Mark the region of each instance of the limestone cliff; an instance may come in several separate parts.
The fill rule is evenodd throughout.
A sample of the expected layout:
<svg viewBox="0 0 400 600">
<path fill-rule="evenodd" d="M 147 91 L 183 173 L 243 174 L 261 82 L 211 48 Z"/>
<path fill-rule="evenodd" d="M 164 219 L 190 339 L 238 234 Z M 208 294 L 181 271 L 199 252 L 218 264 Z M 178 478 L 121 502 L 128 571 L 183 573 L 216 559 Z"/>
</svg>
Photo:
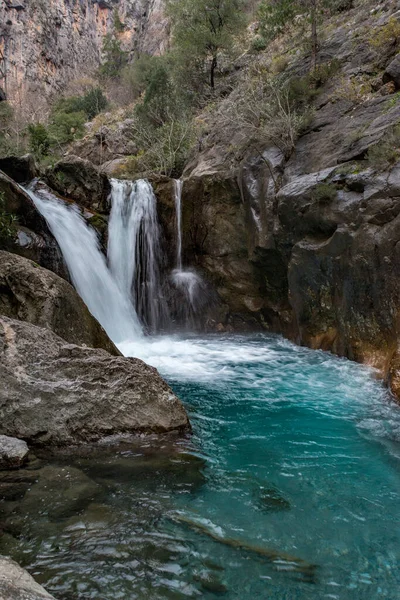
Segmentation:
<svg viewBox="0 0 400 600">
<path fill-rule="evenodd" d="M 71 80 L 91 76 L 100 64 L 102 44 L 105 34 L 114 32 L 116 11 L 123 26 L 118 35 L 122 48 L 132 54 L 137 50 L 154 54 L 160 53 L 166 44 L 167 30 L 162 10 L 162 0 L 1 0 L 0 5 L 0 57 L 4 58 L 0 70 L 0 86 L 14 105 L 27 107 L 41 116 L 39 111 L 45 111 L 48 98 L 64 91 Z"/>
</svg>

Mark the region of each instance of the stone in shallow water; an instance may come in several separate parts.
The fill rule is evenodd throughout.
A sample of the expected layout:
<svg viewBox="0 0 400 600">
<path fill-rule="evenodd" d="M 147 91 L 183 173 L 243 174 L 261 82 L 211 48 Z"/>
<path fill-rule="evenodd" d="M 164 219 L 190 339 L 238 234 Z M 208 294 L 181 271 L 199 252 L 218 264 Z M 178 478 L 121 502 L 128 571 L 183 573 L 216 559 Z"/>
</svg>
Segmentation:
<svg viewBox="0 0 400 600">
<path fill-rule="evenodd" d="M 30 576 L 28 572 L 23 569 L 16 563 L 9 558 L 0 557 L 0 596 L 1 600 L 54 600 L 54 597 L 52 596 Z"/>
<path fill-rule="evenodd" d="M 290 510 L 291 506 L 289 501 L 284 498 L 276 488 L 270 487 L 272 488 L 261 488 L 258 498 L 258 504 L 263 511 L 270 512 L 274 512 Z"/>
<path fill-rule="evenodd" d="M 23 441 L 13 437 L 9 437 L 4 435 L 0 435 L 0 468 L 19 468 L 25 461 L 29 451 L 27 444 Z"/>
</svg>

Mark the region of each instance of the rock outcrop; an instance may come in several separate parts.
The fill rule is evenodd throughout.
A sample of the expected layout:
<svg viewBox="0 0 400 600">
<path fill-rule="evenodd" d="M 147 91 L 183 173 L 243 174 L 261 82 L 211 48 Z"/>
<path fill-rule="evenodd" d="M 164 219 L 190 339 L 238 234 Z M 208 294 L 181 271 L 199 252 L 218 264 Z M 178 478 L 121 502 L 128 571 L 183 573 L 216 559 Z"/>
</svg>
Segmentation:
<svg viewBox="0 0 400 600">
<path fill-rule="evenodd" d="M 39 122 L 46 115 L 48 100 L 64 91 L 70 81 L 90 77 L 100 67 L 103 42 L 106 34 L 117 35 L 123 49 L 131 54 L 137 51 L 158 55 L 166 45 L 168 38 L 168 29 L 163 11 L 163 0 L 82 0 L 75 2 L 64 0 L 22 0 L 18 2 L 0 2 L 0 49 L 3 53 L 7 70 L 6 90 L 8 99 L 24 109 L 29 116 L 34 115 Z M 117 12 L 120 24 L 116 29 L 115 22 Z"/>
<path fill-rule="evenodd" d="M 0 315 L 28 322 L 49 329 L 70 343 L 96 348 L 102 348 L 111 354 L 119 356 L 120 354 L 101 326 L 91 314 L 84 303 L 71 284 L 62 279 L 55 274 L 22 257 L 0 250 Z"/>
<path fill-rule="evenodd" d="M 4 600 L 56 600 L 51 595 L 30 576 L 28 572 L 23 569 L 15 562 L 8 558 L 0 557 L 0 597 Z"/>
<path fill-rule="evenodd" d="M 107 209 L 107 202 L 111 189 L 110 183 L 106 175 L 102 173 L 89 161 L 73 155 L 69 155 L 58 162 L 47 170 L 45 178 L 50 187 L 63 196 L 75 201 L 82 206 L 88 209 L 99 212 L 105 212 Z"/>
<path fill-rule="evenodd" d="M 8 156 L 0 159 L 0 170 L 5 173 L 17 183 L 27 183 L 38 176 L 38 170 L 33 155 L 28 154 L 21 157 L 15 156 Z"/>
<path fill-rule="evenodd" d="M 15 239 L 7 241 L 6 248 L 12 252 L 32 260 L 44 267 L 56 273 L 66 279 L 70 279 L 59 247 L 49 229 L 45 220 L 37 210 L 30 196 L 12 179 L 0 170 L 0 192 L 4 201 L 4 208 L 6 212 L 14 215 L 17 220 L 15 225 L 16 231 Z"/>
<path fill-rule="evenodd" d="M 25 322 L 0 317 L 0 412 L 1 434 L 19 437 L 32 444 L 45 445 L 79 444 L 94 441 L 109 435 L 128 433 L 181 431 L 189 429 L 188 418 L 182 405 L 155 369 L 136 359 L 115 357 L 104 351 L 69 344 L 52 332 Z"/>
</svg>

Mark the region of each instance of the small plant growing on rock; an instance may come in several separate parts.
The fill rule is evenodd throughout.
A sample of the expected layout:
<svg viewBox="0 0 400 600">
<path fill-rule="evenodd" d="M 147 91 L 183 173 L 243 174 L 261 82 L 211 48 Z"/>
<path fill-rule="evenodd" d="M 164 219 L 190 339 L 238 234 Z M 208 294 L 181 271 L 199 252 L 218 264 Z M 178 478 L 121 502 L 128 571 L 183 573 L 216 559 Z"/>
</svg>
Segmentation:
<svg viewBox="0 0 400 600">
<path fill-rule="evenodd" d="M 328 204 L 337 198 L 337 188 L 332 183 L 324 182 L 317 185 L 313 190 L 311 195 L 313 200 L 321 204 Z"/>
<path fill-rule="evenodd" d="M 370 45 L 376 49 L 380 49 L 391 46 L 397 46 L 400 41 L 400 23 L 396 17 L 392 16 L 389 20 L 387 24 L 374 31 L 369 40 Z"/>
<path fill-rule="evenodd" d="M 367 159 L 371 167 L 376 170 L 383 171 L 390 168 L 392 166 L 400 159 L 400 125 L 397 125 L 385 133 L 384 137 L 377 143 L 369 148 L 367 155 Z"/>
<path fill-rule="evenodd" d="M 15 215 L 8 213 L 5 209 L 5 203 L 4 194 L 0 191 L 0 247 L 5 248 L 16 237 L 17 231 L 16 225 L 17 223 L 17 218 Z"/>
</svg>

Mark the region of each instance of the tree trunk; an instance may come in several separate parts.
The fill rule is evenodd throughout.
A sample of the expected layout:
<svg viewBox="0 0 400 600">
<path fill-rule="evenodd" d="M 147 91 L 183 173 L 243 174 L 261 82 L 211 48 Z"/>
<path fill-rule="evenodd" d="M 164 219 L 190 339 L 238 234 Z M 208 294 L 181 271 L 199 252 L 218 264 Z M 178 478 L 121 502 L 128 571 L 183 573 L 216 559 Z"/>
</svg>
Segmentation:
<svg viewBox="0 0 400 600">
<path fill-rule="evenodd" d="M 312 29 L 311 38 L 312 45 L 311 66 L 311 70 L 313 71 L 316 69 L 317 61 L 318 46 L 317 23 L 317 0 L 311 0 L 311 25 Z"/>
<path fill-rule="evenodd" d="M 214 55 L 211 62 L 210 75 L 210 86 L 213 90 L 215 87 L 215 71 L 217 67 L 217 57 L 215 56 Z"/>
</svg>

